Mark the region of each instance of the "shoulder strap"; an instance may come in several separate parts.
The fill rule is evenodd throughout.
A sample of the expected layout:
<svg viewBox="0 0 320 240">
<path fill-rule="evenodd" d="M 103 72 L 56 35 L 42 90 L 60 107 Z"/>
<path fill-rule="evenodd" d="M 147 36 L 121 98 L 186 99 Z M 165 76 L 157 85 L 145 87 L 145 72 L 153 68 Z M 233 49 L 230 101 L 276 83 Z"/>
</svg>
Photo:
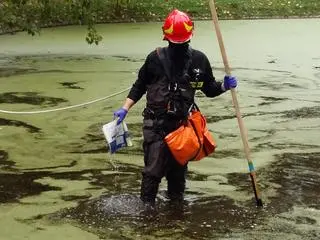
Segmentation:
<svg viewBox="0 0 320 240">
<path fill-rule="evenodd" d="M 158 47 L 157 50 L 157 54 L 163 67 L 164 67 L 165 73 L 168 79 L 171 81 L 171 62 L 167 55 L 167 51 L 165 50 L 168 48 L 164 48 Z"/>
<path fill-rule="evenodd" d="M 188 71 L 191 65 L 192 61 L 192 50 L 191 46 L 188 46 L 188 52 L 189 58 L 185 66 L 183 74 L 184 72 L 184 74 L 188 73 Z"/>
</svg>

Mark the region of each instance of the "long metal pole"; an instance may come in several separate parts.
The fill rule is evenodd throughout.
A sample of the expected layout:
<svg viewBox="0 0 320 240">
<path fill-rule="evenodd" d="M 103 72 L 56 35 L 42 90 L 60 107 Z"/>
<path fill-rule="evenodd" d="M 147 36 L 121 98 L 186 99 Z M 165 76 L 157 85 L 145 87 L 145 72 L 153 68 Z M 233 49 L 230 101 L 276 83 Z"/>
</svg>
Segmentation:
<svg viewBox="0 0 320 240">
<path fill-rule="evenodd" d="M 253 162 L 251 159 L 249 146 L 248 141 L 247 134 L 241 114 L 236 92 L 234 88 L 230 90 L 232 97 L 233 103 L 235 110 L 238 122 L 239 127 L 244 148 L 245 155 L 248 163 L 250 175 L 251 179 L 257 206 L 264 206 L 261 199 L 259 190 L 257 185 L 255 169 L 254 168 Z M 226 75 L 231 75 L 231 68 L 230 68 L 226 52 L 224 45 L 222 36 L 221 31 L 219 26 L 218 17 L 216 9 L 214 0 L 210 0 L 209 2 L 212 16 L 220 49 L 225 69 Z"/>
</svg>

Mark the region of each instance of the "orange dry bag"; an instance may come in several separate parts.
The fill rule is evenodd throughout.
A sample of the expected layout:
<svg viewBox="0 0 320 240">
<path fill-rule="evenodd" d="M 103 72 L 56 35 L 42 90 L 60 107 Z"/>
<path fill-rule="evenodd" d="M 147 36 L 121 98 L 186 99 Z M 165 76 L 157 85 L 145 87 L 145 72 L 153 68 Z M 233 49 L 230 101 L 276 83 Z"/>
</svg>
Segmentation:
<svg viewBox="0 0 320 240">
<path fill-rule="evenodd" d="M 208 155 L 214 152 L 216 145 L 211 135 L 206 126 L 206 120 L 200 111 L 192 111 L 185 124 L 184 124 L 174 131 L 168 134 L 164 139 L 170 151 L 179 164 L 184 165 L 188 163 L 188 161 L 195 161 L 199 160 Z"/>
<path fill-rule="evenodd" d="M 197 161 L 198 161 L 214 152 L 216 147 L 216 144 L 213 138 L 206 125 L 206 120 L 204 116 L 202 115 L 204 122 L 204 127 L 202 132 L 203 136 L 203 144 L 201 149 L 199 153 L 195 159 L 192 160 Z"/>
</svg>

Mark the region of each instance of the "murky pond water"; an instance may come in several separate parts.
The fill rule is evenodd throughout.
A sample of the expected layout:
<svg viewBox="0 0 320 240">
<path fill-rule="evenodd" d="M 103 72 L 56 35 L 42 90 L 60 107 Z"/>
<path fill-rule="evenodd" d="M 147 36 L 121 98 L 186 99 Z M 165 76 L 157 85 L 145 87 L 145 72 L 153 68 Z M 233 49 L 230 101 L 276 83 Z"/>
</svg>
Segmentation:
<svg viewBox="0 0 320 240">
<path fill-rule="evenodd" d="M 222 21 L 221 26 L 233 74 L 239 78 L 238 96 L 249 138 L 249 142 L 265 207 L 256 208 L 230 94 L 226 94 L 210 100 L 197 93 L 198 104 L 208 119 L 209 127 L 217 140 L 218 146 L 216 153 L 203 161 L 190 164 L 185 204 L 181 206 L 172 206 L 163 196 L 164 180 L 158 198 L 158 211 L 145 213 L 138 199 L 142 158 L 141 112 L 145 101 L 138 102 L 126 119 L 135 146 L 123 150 L 111 157 L 108 153 L 100 127 L 112 119 L 112 112 L 121 105 L 146 55 L 156 47 L 165 44 L 161 39 L 160 23 L 100 25 L 98 30 L 104 35 L 104 42 L 98 46 L 87 46 L 83 39 L 85 29 L 77 27 L 66 27 L 54 29 L 45 29 L 40 37 L 33 38 L 22 33 L 12 36 L 0 36 L 0 109 L 13 112 L 25 112 L 29 114 L 0 113 L 0 239 L 223 239 L 320 239 L 320 176 L 319 172 L 320 164 L 320 54 L 319 50 L 320 34 L 320 19 L 295 20 Z M 210 59 L 217 79 L 223 78 L 223 67 L 212 23 L 208 22 L 196 22 L 196 31 L 192 46 L 206 52 Z"/>
</svg>

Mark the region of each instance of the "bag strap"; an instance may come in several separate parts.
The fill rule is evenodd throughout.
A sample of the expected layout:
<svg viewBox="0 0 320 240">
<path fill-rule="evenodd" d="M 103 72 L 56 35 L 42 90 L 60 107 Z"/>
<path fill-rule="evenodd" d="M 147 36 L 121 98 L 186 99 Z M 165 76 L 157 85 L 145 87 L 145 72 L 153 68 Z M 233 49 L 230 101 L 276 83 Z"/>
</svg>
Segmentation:
<svg viewBox="0 0 320 240">
<path fill-rule="evenodd" d="M 187 161 L 192 161 L 192 160 L 196 159 L 200 152 L 203 147 L 203 142 L 202 144 L 199 136 L 196 130 L 196 127 L 195 127 L 193 122 L 189 120 L 188 120 L 193 129 L 193 132 L 194 130 L 196 137 L 197 135 L 198 144 L 199 142 L 199 147 L 196 154 L 194 154 L 196 155 Z"/>
</svg>

